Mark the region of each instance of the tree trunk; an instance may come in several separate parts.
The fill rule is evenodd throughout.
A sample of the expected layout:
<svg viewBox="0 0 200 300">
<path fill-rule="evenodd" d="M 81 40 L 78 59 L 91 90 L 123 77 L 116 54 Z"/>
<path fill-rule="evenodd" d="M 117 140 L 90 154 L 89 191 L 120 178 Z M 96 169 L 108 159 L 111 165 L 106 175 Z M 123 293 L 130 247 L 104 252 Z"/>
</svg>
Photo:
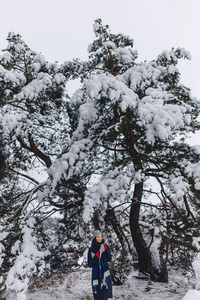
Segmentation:
<svg viewBox="0 0 200 300">
<path fill-rule="evenodd" d="M 115 215 L 115 213 L 114 211 L 111 207 L 106 210 L 105 222 L 108 223 L 108 222 L 112 225 L 113 229 L 115 232 L 118 238 L 124 252 L 130 252 L 131 254 L 131 251 L 128 240 L 127 240 L 126 236 L 123 231 L 120 224 Z"/>
<path fill-rule="evenodd" d="M 133 241 L 135 247 L 138 255 L 139 271 L 141 272 L 150 274 L 151 264 L 150 252 L 146 243 L 142 235 L 141 228 L 140 230 L 139 223 L 140 205 L 142 196 L 143 188 L 143 182 L 142 182 L 135 184 L 135 189 L 134 191 L 132 203 L 130 211 L 130 228 Z"/>
<path fill-rule="evenodd" d="M 142 196 L 143 188 L 143 182 L 135 184 L 135 188 L 130 212 L 130 228 L 133 241 L 135 247 L 138 255 L 139 272 L 146 273 L 150 275 L 151 280 L 159 282 L 168 282 L 168 274 L 167 270 L 166 265 L 163 259 L 163 250 L 164 244 L 162 243 L 159 250 L 159 262 L 152 261 L 151 253 L 143 237 L 139 224 L 140 208 Z"/>
</svg>

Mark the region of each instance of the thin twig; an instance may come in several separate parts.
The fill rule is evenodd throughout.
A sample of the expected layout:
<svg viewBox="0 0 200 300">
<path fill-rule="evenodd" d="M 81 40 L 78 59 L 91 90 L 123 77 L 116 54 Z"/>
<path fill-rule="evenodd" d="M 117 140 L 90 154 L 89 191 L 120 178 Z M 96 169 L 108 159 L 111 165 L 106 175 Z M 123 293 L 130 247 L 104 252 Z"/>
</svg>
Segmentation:
<svg viewBox="0 0 200 300">
<path fill-rule="evenodd" d="M 38 185 L 39 184 L 40 184 L 37 180 L 33 178 L 28 175 L 27 175 L 15 170 L 14 169 L 9 167 L 8 169 L 13 172 L 19 175 L 28 179 Z"/>
</svg>

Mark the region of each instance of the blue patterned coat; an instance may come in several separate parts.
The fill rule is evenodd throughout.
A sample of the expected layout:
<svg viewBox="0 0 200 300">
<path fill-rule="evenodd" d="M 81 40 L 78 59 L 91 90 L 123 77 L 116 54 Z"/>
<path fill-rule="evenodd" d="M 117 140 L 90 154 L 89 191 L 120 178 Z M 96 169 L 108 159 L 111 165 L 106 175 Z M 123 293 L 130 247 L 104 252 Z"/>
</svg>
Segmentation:
<svg viewBox="0 0 200 300">
<path fill-rule="evenodd" d="M 106 299 L 113 298 L 112 293 L 112 283 L 110 269 L 107 262 L 111 261 L 111 253 L 109 248 L 106 244 L 107 248 L 105 251 L 103 246 L 104 240 L 100 243 L 97 242 L 95 238 L 94 240 L 93 238 L 92 245 L 89 249 L 88 254 L 88 266 L 92 268 L 92 288 L 93 292 L 94 300 L 102 300 Z M 96 254 L 100 249 L 101 255 L 99 259 L 96 255 Z"/>
</svg>

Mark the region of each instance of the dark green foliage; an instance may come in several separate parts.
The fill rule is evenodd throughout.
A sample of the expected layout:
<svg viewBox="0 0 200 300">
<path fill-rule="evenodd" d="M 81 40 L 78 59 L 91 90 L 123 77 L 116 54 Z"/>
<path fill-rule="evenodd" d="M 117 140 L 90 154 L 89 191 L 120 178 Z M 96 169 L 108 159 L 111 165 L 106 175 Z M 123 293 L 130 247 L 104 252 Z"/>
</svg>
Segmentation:
<svg viewBox="0 0 200 300">
<path fill-rule="evenodd" d="M 128 36 L 121 34 L 114 34 L 110 33 L 109 26 L 107 25 L 102 25 L 101 19 L 96 19 L 94 26 L 94 32 L 97 39 L 93 43 L 89 45 L 88 50 L 90 54 L 89 59 L 90 57 L 91 67 L 98 70 L 98 68 L 109 72 L 114 75 L 121 73 L 125 71 L 132 66 L 133 66 L 137 57 L 137 51 L 133 50 L 133 40 Z"/>
</svg>

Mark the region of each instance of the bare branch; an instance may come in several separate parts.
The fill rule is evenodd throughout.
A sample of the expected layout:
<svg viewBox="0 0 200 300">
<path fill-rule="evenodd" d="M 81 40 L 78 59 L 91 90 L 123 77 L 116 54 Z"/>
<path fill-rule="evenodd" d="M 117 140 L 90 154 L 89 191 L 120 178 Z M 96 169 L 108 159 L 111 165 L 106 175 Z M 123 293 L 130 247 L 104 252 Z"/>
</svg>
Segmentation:
<svg viewBox="0 0 200 300">
<path fill-rule="evenodd" d="M 38 185 L 39 183 L 37 180 L 30 176 L 22 173 L 18 171 L 14 170 L 14 169 L 9 167 L 8 169 L 17 174 L 28 179 Z"/>
<path fill-rule="evenodd" d="M 185 194 L 183 197 L 186 208 L 188 212 L 188 216 L 191 215 L 191 216 L 196 223 L 197 219 L 196 218 L 190 209 L 186 196 Z"/>
</svg>

